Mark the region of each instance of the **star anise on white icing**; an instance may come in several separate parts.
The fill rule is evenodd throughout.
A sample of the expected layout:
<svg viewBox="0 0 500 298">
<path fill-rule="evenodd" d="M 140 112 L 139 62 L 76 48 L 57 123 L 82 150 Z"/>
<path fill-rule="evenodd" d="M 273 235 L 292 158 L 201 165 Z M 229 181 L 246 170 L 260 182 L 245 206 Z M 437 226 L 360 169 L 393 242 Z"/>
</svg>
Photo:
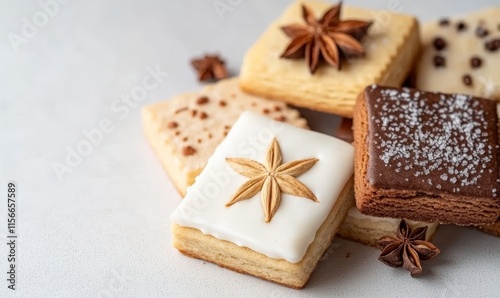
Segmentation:
<svg viewBox="0 0 500 298">
<path fill-rule="evenodd" d="M 315 202 L 319 202 L 313 192 L 305 185 L 295 178 L 308 171 L 320 159 L 312 158 L 282 163 L 282 156 L 280 147 L 276 139 L 274 138 L 267 152 L 265 165 L 253 160 L 242 158 L 227 158 L 226 160 L 233 169 L 238 173 L 250 179 L 240 187 L 225 206 L 230 206 L 243 200 L 250 199 L 261 191 L 261 200 L 266 222 L 270 222 L 280 205 L 282 192 L 288 194 L 309 199 Z"/>
</svg>

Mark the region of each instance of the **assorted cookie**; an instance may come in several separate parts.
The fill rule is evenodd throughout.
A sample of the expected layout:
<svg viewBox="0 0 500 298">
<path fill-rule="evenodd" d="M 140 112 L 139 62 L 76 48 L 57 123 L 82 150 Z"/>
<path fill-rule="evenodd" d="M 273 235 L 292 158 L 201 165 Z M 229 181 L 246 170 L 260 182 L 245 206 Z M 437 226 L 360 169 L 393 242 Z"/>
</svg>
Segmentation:
<svg viewBox="0 0 500 298">
<path fill-rule="evenodd" d="M 416 88 L 430 91 L 467 94 L 496 100 L 500 102 L 500 37 L 499 22 L 500 8 L 488 8 L 462 16 L 451 18 L 445 18 L 425 24 L 422 29 L 422 53 L 416 67 Z"/>
<path fill-rule="evenodd" d="M 241 88 L 246 92 L 286 102 L 298 106 L 352 118 L 356 96 L 367 86 L 374 83 L 399 87 L 411 69 L 419 51 L 420 39 L 417 21 L 413 16 L 383 12 L 389 15 L 382 23 L 378 18 L 381 12 L 338 4 L 334 6 L 328 3 L 313 1 L 297 1 L 284 11 L 282 16 L 272 23 L 259 39 L 246 53 L 240 75 Z"/>
<path fill-rule="evenodd" d="M 215 263 L 223 267 L 255 276 L 293 288 L 303 288 L 320 258 L 330 244 L 338 228 L 352 204 L 353 196 L 352 180 L 354 156 L 354 148 L 350 144 L 329 136 L 276 121 L 252 112 L 245 112 L 234 125 L 229 134 L 215 151 L 206 166 L 171 217 L 173 244 L 183 254 Z M 336 177 L 325 184 L 325 177 Z"/>
<path fill-rule="evenodd" d="M 178 191 L 185 196 L 187 187 L 191 185 L 217 147 L 225 137 L 241 113 L 248 110 L 258 112 L 271 118 L 307 129 L 307 121 L 301 117 L 298 111 L 280 102 L 275 102 L 243 93 L 239 88 L 237 78 L 231 78 L 207 86 L 198 92 L 185 93 L 174 97 L 168 100 L 144 107 L 142 113 L 143 127 L 147 138 L 163 165 Z"/>
<path fill-rule="evenodd" d="M 476 225 L 493 223 L 500 215 L 500 175 L 499 120 L 496 102 L 466 95 L 427 92 L 408 88 L 394 88 L 372 85 L 359 95 L 357 102 L 357 110 L 354 116 L 354 135 L 356 151 L 355 176 L 356 204 L 362 213 L 377 216 L 406 218 L 419 221 L 449 223 L 460 225 Z"/>
<path fill-rule="evenodd" d="M 438 20 L 425 25 L 421 34 L 417 20 L 411 16 L 392 14 L 381 23 L 377 11 L 312 1 L 296 1 L 275 21 L 245 55 L 240 79 L 228 79 L 224 61 L 216 55 L 207 55 L 191 61 L 200 81 L 221 81 L 196 92 L 183 94 L 143 108 L 143 125 L 146 136 L 178 191 L 185 197 L 171 216 L 173 245 L 183 254 L 296 289 L 303 288 L 337 232 L 339 236 L 381 249 L 380 261 L 392 267 L 404 267 L 415 277 L 422 273 L 421 261 L 435 258 L 441 251 L 430 242 L 440 223 L 476 226 L 483 231 L 500 237 L 500 104 L 494 101 L 500 99 L 500 37 L 499 8 L 491 8 L 461 17 Z M 335 138 L 308 130 L 306 120 L 289 104 L 343 116 Z M 418 89 L 401 87 L 412 85 Z"/>
</svg>

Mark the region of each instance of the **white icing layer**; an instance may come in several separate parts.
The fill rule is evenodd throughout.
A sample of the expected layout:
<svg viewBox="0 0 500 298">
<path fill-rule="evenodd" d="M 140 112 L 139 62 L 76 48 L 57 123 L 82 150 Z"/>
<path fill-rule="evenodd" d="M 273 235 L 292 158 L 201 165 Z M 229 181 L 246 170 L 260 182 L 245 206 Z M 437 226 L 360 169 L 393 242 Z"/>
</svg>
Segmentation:
<svg viewBox="0 0 500 298">
<path fill-rule="evenodd" d="M 354 149 L 350 144 L 326 135 L 302 129 L 272 120 L 252 112 L 245 112 L 234 125 L 227 137 L 216 150 L 203 171 L 197 178 L 192 187 L 188 188 L 187 195 L 171 216 L 173 222 L 180 225 L 195 228 L 206 234 L 246 247 L 275 259 L 284 259 L 293 263 L 299 262 L 303 257 L 310 243 L 314 240 L 316 232 L 328 215 L 344 186 L 353 174 Z M 250 199 L 238 202 L 230 207 L 225 206 L 237 189 L 249 179 L 234 172 L 228 165 L 225 159 L 229 157 L 246 158 L 252 159 L 261 163 L 265 163 L 265 154 L 274 136 L 282 149 L 283 163 L 308 158 L 320 159 L 310 170 L 298 177 L 301 182 L 308 186 L 318 199 L 319 203 L 306 199 L 283 194 L 279 208 L 270 223 L 265 223 L 259 194 Z"/>
</svg>

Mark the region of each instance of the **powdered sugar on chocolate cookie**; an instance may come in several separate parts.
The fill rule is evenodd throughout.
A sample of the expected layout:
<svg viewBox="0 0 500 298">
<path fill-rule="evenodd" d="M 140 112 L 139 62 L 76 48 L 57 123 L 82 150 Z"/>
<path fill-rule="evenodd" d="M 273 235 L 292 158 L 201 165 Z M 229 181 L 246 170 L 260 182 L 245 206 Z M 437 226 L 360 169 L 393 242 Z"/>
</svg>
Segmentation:
<svg viewBox="0 0 500 298">
<path fill-rule="evenodd" d="M 370 125 L 370 138 L 372 143 L 369 154 L 368 179 L 370 184 L 386 188 L 411 188 L 418 192 L 431 193 L 450 193 L 476 197 L 498 197 L 499 174 L 498 119 L 495 102 L 464 95 L 432 93 L 408 89 L 397 89 L 373 86 L 367 90 L 373 100 L 367 102 Z"/>
</svg>

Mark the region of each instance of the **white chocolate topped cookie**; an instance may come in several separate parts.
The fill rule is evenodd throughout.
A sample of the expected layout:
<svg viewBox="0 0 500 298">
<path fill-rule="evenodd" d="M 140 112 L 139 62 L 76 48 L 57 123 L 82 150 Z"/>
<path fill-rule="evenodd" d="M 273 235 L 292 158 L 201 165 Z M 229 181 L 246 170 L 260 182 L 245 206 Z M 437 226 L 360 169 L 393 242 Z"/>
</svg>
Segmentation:
<svg viewBox="0 0 500 298">
<path fill-rule="evenodd" d="M 172 215 L 174 244 L 181 252 L 216 263 L 223 266 L 295 287 L 302 287 L 325 249 L 330 243 L 338 227 L 352 204 L 352 182 L 354 151 L 353 146 L 341 140 L 270 119 L 252 112 L 245 112 L 234 125 L 225 140 L 220 144 L 202 172 L 187 192 L 186 196 Z M 234 265 L 232 258 L 219 259 L 215 253 L 223 244 L 228 246 L 227 251 L 243 252 L 239 257 L 247 266 Z M 279 274 L 296 274 L 292 281 L 282 280 L 278 277 L 269 277 L 275 274 Z M 270 267 L 271 272 L 263 273 L 247 264 L 254 264 L 256 268 Z M 195 232 L 199 234 L 188 241 L 186 240 Z"/>
<path fill-rule="evenodd" d="M 462 16 L 431 22 L 422 27 L 422 35 L 423 51 L 417 66 L 416 79 L 416 88 L 429 91 L 467 94 L 496 100 L 500 101 L 500 8 L 489 8 Z"/>
<path fill-rule="evenodd" d="M 234 126 L 228 136 L 217 149 L 202 173 L 197 177 L 194 185 L 189 188 L 186 196 L 172 216 L 173 223 L 196 228 L 219 239 L 226 240 L 252 249 L 273 258 L 284 259 L 290 262 L 297 262 L 301 260 L 314 237 L 316 232 L 329 213 L 341 191 L 352 175 L 353 151 L 352 145 L 328 136 L 277 122 L 256 114 L 247 112 L 243 114 Z M 296 178 L 313 193 L 316 199 L 307 199 L 285 193 L 281 197 L 281 203 L 269 223 L 263 213 L 261 200 L 257 196 L 241 201 L 230 206 L 226 206 L 240 187 L 255 176 L 249 175 L 242 175 L 235 171 L 227 159 L 245 159 L 259 163 L 270 169 L 266 160 L 269 147 L 275 137 L 282 155 L 281 164 L 308 159 L 318 159 L 308 171 Z M 284 184 L 293 183 L 285 180 Z"/>
</svg>

